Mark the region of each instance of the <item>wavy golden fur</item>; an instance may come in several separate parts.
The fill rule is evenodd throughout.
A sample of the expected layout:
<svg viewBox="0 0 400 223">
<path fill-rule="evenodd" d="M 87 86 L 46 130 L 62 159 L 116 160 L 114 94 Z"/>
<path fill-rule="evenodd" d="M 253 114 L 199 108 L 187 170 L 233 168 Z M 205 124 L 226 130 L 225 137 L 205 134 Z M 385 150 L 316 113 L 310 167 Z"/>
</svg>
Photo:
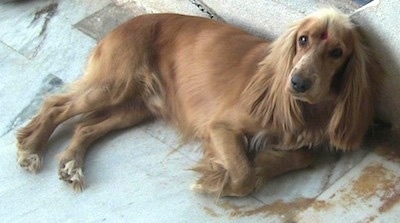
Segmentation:
<svg viewBox="0 0 400 223">
<path fill-rule="evenodd" d="M 162 118 L 176 125 L 185 139 L 194 138 L 203 142 L 204 157 L 194 169 L 203 174 L 192 189 L 221 196 L 243 196 L 252 192 L 263 180 L 290 170 L 304 168 L 312 162 L 313 156 L 304 149 L 326 144 L 339 150 L 351 150 L 359 147 L 373 117 L 373 88 L 379 74 L 378 65 L 365 41 L 348 17 L 332 9 L 324 9 L 316 12 L 295 23 L 280 37 L 272 43 L 226 24 L 202 18 L 170 14 L 158 14 L 139 16 L 118 27 L 100 42 L 91 55 L 84 76 L 73 84 L 67 92 L 49 97 L 36 117 L 18 133 L 18 162 L 28 170 L 35 171 L 41 168 L 45 145 L 53 131 L 59 124 L 76 115 L 83 114 L 82 119 L 77 125 L 71 144 L 60 156 L 59 174 L 61 179 L 72 184 L 75 190 L 81 190 L 85 184 L 82 169 L 85 152 L 92 142 L 112 130 L 129 127 L 153 118 Z"/>
</svg>

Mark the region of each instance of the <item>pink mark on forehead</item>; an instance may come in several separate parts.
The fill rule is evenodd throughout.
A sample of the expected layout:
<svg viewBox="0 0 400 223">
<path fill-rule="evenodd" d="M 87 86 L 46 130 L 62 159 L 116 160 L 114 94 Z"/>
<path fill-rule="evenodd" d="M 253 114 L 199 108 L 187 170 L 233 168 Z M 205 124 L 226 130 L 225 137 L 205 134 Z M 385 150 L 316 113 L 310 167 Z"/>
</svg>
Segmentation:
<svg viewBox="0 0 400 223">
<path fill-rule="evenodd" d="M 320 38 L 323 40 L 329 39 L 328 38 L 328 33 L 329 32 L 325 31 L 321 34 Z"/>
</svg>

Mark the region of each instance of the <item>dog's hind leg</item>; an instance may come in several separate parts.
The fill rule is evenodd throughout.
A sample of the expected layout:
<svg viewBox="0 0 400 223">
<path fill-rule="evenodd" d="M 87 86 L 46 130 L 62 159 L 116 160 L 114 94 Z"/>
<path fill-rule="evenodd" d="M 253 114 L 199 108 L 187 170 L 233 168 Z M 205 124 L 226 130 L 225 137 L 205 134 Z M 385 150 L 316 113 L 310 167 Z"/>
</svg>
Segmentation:
<svg viewBox="0 0 400 223">
<path fill-rule="evenodd" d="M 28 125 L 20 130 L 17 134 L 18 149 L 17 153 L 18 157 L 18 163 L 24 168 L 30 171 L 34 172 L 40 169 L 42 165 L 42 159 L 46 144 L 49 138 L 57 126 L 71 117 L 81 114 L 106 108 L 114 105 L 122 101 L 115 100 L 115 95 L 109 93 L 107 88 L 98 86 L 82 90 L 71 90 L 69 93 L 54 95 L 47 99 L 36 117 L 32 119 Z"/>
<path fill-rule="evenodd" d="M 37 115 L 28 123 L 28 125 L 18 131 L 17 136 L 17 141 L 18 149 L 17 153 L 18 157 L 18 163 L 24 168 L 30 171 L 35 172 L 41 168 L 42 164 L 42 157 L 45 150 L 44 146 L 47 142 L 49 137 L 57 126 L 54 122 L 55 111 L 59 111 L 70 104 L 73 99 L 74 95 L 67 93 L 65 94 L 59 94 L 51 96 L 46 99 L 41 109 Z"/>
<path fill-rule="evenodd" d="M 84 158 L 88 147 L 96 140 L 113 130 L 125 128 L 132 126 L 152 118 L 152 114 L 145 106 L 143 102 L 139 102 L 129 105 L 125 104 L 102 111 L 97 111 L 83 118 L 83 121 L 77 125 L 71 142 L 67 149 L 59 155 L 59 168 L 58 170 L 60 179 L 65 181 L 71 184 L 74 190 L 79 191 L 83 189 L 85 181 L 82 170 Z"/>
</svg>

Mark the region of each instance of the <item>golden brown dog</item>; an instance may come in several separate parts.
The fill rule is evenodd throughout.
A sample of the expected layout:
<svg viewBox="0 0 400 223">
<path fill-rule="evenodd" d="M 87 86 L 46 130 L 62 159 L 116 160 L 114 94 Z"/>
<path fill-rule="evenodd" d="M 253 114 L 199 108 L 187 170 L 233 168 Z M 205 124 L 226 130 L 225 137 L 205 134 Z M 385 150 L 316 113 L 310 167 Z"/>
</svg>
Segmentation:
<svg viewBox="0 0 400 223">
<path fill-rule="evenodd" d="M 348 17 L 332 9 L 324 9 L 316 12 L 297 22 L 275 41 L 271 43 L 226 24 L 203 18 L 170 14 L 158 14 L 139 16 L 118 27 L 101 41 L 90 56 L 84 77 L 72 84 L 68 92 L 49 97 L 36 117 L 18 133 L 18 161 L 21 166 L 31 171 L 36 171 L 42 167 L 42 158 L 47 141 L 55 128 L 64 121 L 76 115 L 83 114 L 81 122 L 77 125 L 71 144 L 60 156 L 59 174 L 61 179 L 71 183 L 74 189 L 81 190 L 84 184 L 82 169 L 85 153 L 91 143 L 112 130 L 129 127 L 153 118 L 162 118 L 176 125 L 184 137 L 198 139 L 203 143 L 204 157 L 194 169 L 203 174 L 193 188 L 198 191 L 225 196 L 243 196 L 252 192 L 263 179 L 291 170 L 305 167 L 311 163 L 312 157 L 306 150 L 284 151 L 317 146 L 323 143 L 340 150 L 355 149 L 359 147 L 373 116 L 373 88 L 378 65 L 360 33 Z"/>
</svg>

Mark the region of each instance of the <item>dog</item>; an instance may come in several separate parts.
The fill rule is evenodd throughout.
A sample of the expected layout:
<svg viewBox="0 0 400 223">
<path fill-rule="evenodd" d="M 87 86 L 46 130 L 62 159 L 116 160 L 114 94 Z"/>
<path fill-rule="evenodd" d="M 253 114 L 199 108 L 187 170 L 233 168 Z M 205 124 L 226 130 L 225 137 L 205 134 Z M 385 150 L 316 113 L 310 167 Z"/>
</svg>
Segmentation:
<svg viewBox="0 0 400 223">
<path fill-rule="evenodd" d="M 153 14 L 139 16 L 119 26 L 100 41 L 90 56 L 84 75 L 72 84 L 66 92 L 53 95 L 47 98 L 38 114 L 28 124 L 17 133 L 18 149 L 18 163 L 24 168 L 33 172 L 38 171 L 42 166 L 46 143 L 57 126 L 74 116 L 81 115 L 70 144 L 59 156 L 59 178 L 70 183 L 75 190 L 82 190 L 85 184 L 82 168 L 85 154 L 90 144 L 112 130 L 127 128 L 158 117 L 177 127 L 185 140 L 200 140 L 205 154 L 194 169 L 202 174 L 193 187 L 194 191 L 222 196 L 246 196 L 258 188 L 265 179 L 293 170 L 308 167 L 315 157 L 308 150 L 323 145 L 345 151 L 359 148 L 374 115 L 374 90 L 380 75 L 379 65 L 371 48 L 356 25 L 349 17 L 334 9 L 329 8 L 317 11 L 296 22 L 273 43 L 226 24 L 205 18 L 173 14 Z"/>
</svg>

